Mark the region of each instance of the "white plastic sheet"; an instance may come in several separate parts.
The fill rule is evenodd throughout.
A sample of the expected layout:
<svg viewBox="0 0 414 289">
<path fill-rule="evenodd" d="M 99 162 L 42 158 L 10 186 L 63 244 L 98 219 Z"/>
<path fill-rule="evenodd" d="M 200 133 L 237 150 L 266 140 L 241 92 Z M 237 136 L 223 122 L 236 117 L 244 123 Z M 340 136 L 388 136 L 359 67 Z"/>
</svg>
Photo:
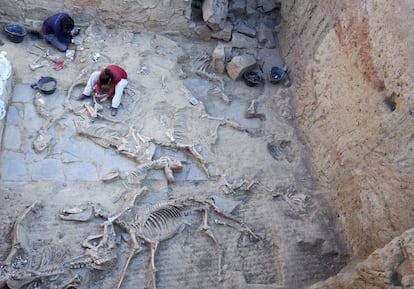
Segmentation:
<svg viewBox="0 0 414 289">
<path fill-rule="evenodd" d="M 3 100 L 0 99 L 0 120 L 1 120 L 5 117 L 6 113 L 5 104 L 3 101 Z"/>
<path fill-rule="evenodd" d="M 2 97 L 4 92 L 7 80 L 11 75 L 12 71 L 12 67 L 10 62 L 6 57 L 6 52 L 2 51 L 0 54 L 0 97 Z M 0 98 L 0 121 L 4 118 L 6 114 L 6 110 L 4 101 Z"/>
</svg>

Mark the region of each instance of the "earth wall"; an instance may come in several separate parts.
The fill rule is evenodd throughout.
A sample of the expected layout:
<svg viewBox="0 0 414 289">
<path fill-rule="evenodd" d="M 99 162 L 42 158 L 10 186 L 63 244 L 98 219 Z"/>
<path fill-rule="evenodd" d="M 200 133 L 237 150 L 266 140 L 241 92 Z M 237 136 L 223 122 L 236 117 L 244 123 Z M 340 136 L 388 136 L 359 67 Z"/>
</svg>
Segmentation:
<svg viewBox="0 0 414 289">
<path fill-rule="evenodd" d="M 70 14 L 74 19 L 76 24 L 82 26 L 94 22 L 101 23 L 109 28 L 125 28 L 134 31 L 144 31 L 149 30 L 155 32 L 188 34 L 190 31 L 187 23 L 191 16 L 191 2 L 183 0 L 133 0 L 119 1 L 97 0 L 70 0 L 58 1 L 36 0 L 27 0 L 21 1 L 14 0 L 10 1 L 0 1 L 1 9 L 0 14 L 1 22 L 16 22 L 24 24 L 27 27 L 35 29 L 39 28 L 43 20 L 49 16 L 59 12 L 65 12 Z"/>
<path fill-rule="evenodd" d="M 318 185 L 325 193 L 335 211 L 353 258 L 364 258 L 414 225 L 414 217 L 412 209 L 413 197 L 413 151 L 414 147 L 413 120 L 413 57 L 414 37 L 408 28 L 414 25 L 413 11 L 414 7 L 412 1 L 376 1 L 366 0 L 334 1 L 317 0 L 313 1 L 282 1 L 281 12 L 283 19 L 276 28 L 283 57 L 291 70 L 296 108 L 296 120 L 310 153 L 313 174 Z"/>
</svg>

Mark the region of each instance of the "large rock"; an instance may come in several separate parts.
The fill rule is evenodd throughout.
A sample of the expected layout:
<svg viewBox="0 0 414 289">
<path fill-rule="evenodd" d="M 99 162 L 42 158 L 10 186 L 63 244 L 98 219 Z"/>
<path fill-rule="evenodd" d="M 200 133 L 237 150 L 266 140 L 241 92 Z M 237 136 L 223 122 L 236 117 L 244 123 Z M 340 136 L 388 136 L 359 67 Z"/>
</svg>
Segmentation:
<svg viewBox="0 0 414 289">
<path fill-rule="evenodd" d="M 273 30 L 264 24 L 263 23 L 259 25 L 259 27 L 257 36 L 258 42 L 266 48 L 272 49 L 271 48 L 276 48 L 276 41 L 275 39 Z"/>
<path fill-rule="evenodd" d="M 232 33 L 232 38 L 231 45 L 236 48 L 247 49 L 253 49 L 257 48 L 258 44 L 256 38 L 252 38 L 245 35 L 241 33 L 235 32 Z"/>
<path fill-rule="evenodd" d="M 280 7 L 280 2 L 277 0 L 257 0 L 257 7 L 260 8 L 266 13 L 270 12 L 275 9 Z"/>
<path fill-rule="evenodd" d="M 211 31 L 207 25 L 203 23 L 198 25 L 193 29 L 196 34 L 203 40 L 207 40 L 206 41 L 211 39 Z"/>
<path fill-rule="evenodd" d="M 240 22 L 236 27 L 235 29 L 236 31 L 245 35 L 252 38 L 256 37 L 257 31 L 253 28 L 249 26 L 245 23 L 244 22 Z"/>
<path fill-rule="evenodd" d="M 308 289 L 353 289 L 357 288 L 372 289 L 386 289 L 395 288 L 414 289 L 414 229 L 410 229 L 404 233 L 399 237 L 395 238 L 383 248 L 375 250 L 366 260 L 357 264 L 351 271 L 350 267 L 346 272 L 342 273 L 325 281 L 314 284 Z"/>
<path fill-rule="evenodd" d="M 237 80 L 244 72 L 252 69 L 256 67 L 256 58 L 251 55 L 242 55 L 240 56 L 236 56 L 228 63 L 226 67 L 228 75 L 229 75 L 232 80 Z"/>
<path fill-rule="evenodd" d="M 219 42 L 217 46 L 215 48 L 212 55 L 212 60 L 211 65 L 215 72 L 220 73 L 224 73 L 225 69 L 226 60 L 226 56 L 229 54 L 226 50 L 232 49 L 225 44 L 226 43 L 220 42 Z"/>
<path fill-rule="evenodd" d="M 226 22 L 223 29 L 222 30 L 211 33 L 211 38 L 219 39 L 222 40 L 226 41 L 230 41 L 232 36 L 233 25 L 229 22 Z"/>
<path fill-rule="evenodd" d="M 214 31 L 218 31 L 223 29 L 225 24 L 228 12 L 228 0 L 204 0 L 202 7 L 202 12 L 203 18 L 206 24 Z"/>
<path fill-rule="evenodd" d="M 246 0 L 234 0 L 230 2 L 229 13 L 232 13 L 237 16 L 241 16 L 245 14 L 246 10 Z"/>
</svg>

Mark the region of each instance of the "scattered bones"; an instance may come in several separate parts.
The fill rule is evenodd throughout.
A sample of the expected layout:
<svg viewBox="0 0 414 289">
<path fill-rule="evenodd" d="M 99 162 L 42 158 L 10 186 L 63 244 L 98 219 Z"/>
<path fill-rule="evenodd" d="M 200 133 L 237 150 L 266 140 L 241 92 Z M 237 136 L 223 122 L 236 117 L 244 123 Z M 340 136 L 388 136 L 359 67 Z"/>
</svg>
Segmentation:
<svg viewBox="0 0 414 289">
<path fill-rule="evenodd" d="M 116 235 L 112 224 L 104 223 L 104 230 L 102 234 L 94 235 L 87 237 L 82 243 L 82 247 L 86 249 L 86 252 L 83 254 L 66 262 L 66 264 L 69 268 L 74 269 L 85 268 L 99 270 L 103 270 L 114 264 L 117 258 L 116 245 Z"/>
<path fill-rule="evenodd" d="M 34 106 L 36 111 L 40 116 L 46 120 L 50 120 L 51 118 L 50 110 L 47 106 L 46 104 L 46 100 L 41 93 L 37 92 L 33 100 Z"/>
<path fill-rule="evenodd" d="M 31 242 L 30 236 L 27 235 L 29 229 L 32 225 L 32 222 L 37 216 L 41 207 L 40 203 L 36 201 L 24 211 L 24 212 L 16 221 L 13 230 L 12 246 L 9 254 L 5 261 L 0 263 L 0 287 L 3 288 L 16 289 L 36 288 L 44 286 L 44 288 L 66 289 L 71 288 L 75 289 L 79 287 L 81 281 L 78 275 L 71 270 L 64 266 L 69 254 L 66 249 L 61 247 L 50 245 L 35 249 Z"/>
<path fill-rule="evenodd" d="M 50 142 L 51 144 L 52 137 L 49 133 L 47 127 L 41 127 L 38 131 L 37 137 L 34 140 L 32 144 L 32 147 L 36 153 L 40 153 L 50 146 Z"/>
<path fill-rule="evenodd" d="M 250 180 L 251 181 L 244 179 L 244 178 L 233 181 L 232 183 L 228 182 L 225 175 L 221 175 L 221 180 L 223 183 L 220 187 L 221 190 L 226 194 L 234 194 L 238 192 L 238 191 L 249 192 L 253 189 L 255 185 L 259 183 L 256 179 Z"/>
<path fill-rule="evenodd" d="M 38 56 L 29 66 L 32 71 L 33 71 L 44 66 L 44 63 L 39 63 L 39 61 L 44 59 L 54 62 L 52 63 L 56 63 L 62 60 L 60 56 L 50 54 L 50 50 L 43 47 L 37 44 L 33 44 L 34 48 L 36 48 L 36 52 L 35 50 L 28 50 L 28 52 L 37 56 Z M 40 50 L 41 52 L 37 51 Z"/>
<path fill-rule="evenodd" d="M 282 198 L 290 207 L 295 213 L 299 214 L 303 214 L 307 212 L 312 206 L 312 202 L 311 197 L 303 193 L 297 191 L 296 187 L 293 185 L 289 185 L 287 186 L 277 186 L 272 192 L 272 198 Z"/>
</svg>

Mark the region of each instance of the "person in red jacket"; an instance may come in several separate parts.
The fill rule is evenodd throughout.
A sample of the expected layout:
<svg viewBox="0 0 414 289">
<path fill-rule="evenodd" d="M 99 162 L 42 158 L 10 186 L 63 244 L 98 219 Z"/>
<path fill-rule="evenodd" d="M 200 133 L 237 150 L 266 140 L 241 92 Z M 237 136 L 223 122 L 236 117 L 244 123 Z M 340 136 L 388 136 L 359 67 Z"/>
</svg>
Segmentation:
<svg viewBox="0 0 414 289">
<path fill-rule="evenodd" d="M 91 74 L 89 78 L 86 86 L 83 92 L 76 100 L 82 100 L 90 97 L 95 87 L 95 97 L 98 102 L 103 102 L 110 98 L 112 102 L 111 113 L 112 117 L 117 115 L 119 105 L 120 105 L 123 92 L 128 83 L 127 73 L 124 69 L 119 66 L 115 65 L 109 65 L 100 71 L 96 71 Z"/>
</svg>

